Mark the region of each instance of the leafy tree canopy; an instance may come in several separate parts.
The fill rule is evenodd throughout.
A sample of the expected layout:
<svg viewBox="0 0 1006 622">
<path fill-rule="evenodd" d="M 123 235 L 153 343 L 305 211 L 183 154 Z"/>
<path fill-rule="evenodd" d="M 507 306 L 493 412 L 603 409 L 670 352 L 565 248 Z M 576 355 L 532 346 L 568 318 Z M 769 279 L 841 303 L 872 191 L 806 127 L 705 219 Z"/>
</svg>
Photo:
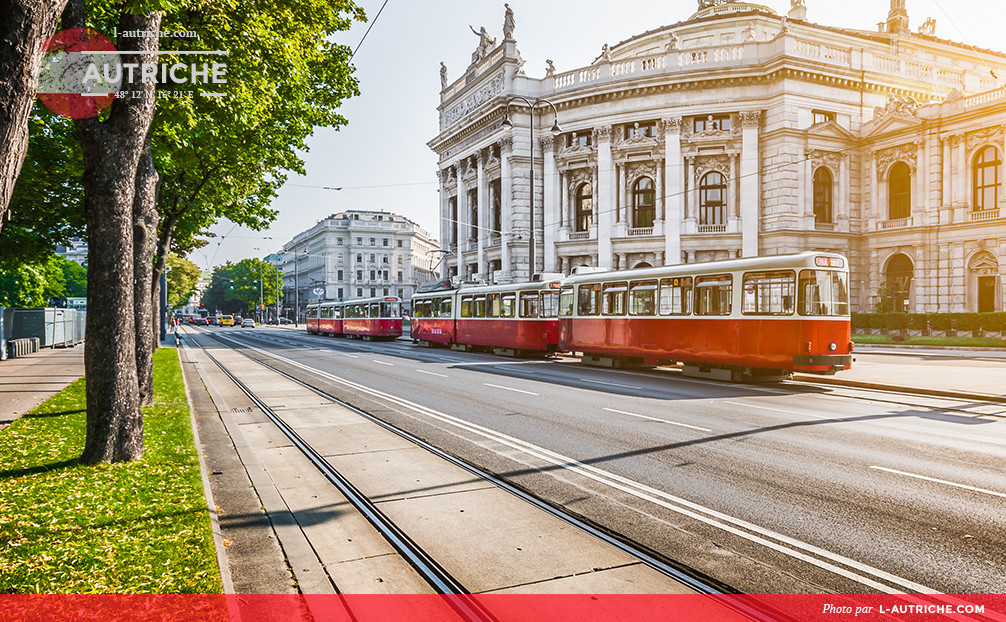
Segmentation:
<svg viewBox="0 0 1006 622">
<path fill-rule="evenodd" d="M 209 285 L 203 295 L 203 304 L 212 313 L 219 311 L 226 314 L 238 312 L 247 313 L 258 307 L 260 300 L 268 307 L 275 305 L 279 291 L 279 274 L 271 263 L 252 258 L 242 260 L 236 264 L 229 262 L 215 269 Z"/>
<path fill-rule="evenodd" d="M 179 307 L 184 305 L 192 295 L 201 276 L 201 272 L 196 264 L 175 254 L 168 254 L 167 263 L 169 270 L 166 276 L 168 305 L 172 307 Z"/>
</svg>

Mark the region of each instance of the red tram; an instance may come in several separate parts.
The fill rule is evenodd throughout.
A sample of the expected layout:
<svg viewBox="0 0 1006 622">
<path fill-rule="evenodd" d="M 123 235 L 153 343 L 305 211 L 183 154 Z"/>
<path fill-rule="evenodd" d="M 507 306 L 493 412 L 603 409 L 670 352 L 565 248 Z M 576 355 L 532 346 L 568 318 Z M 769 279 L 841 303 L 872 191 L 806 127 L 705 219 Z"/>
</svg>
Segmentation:
<svg viewBox="0 0 1006 622">
<path fill-rule="evenodd" d="M 412 299 L 413 310 L 412 335 L 414 341 L 428 345 L 448 345 L 457 349 L 492 349 L 498 353 L 513 355 L 538 354 L 556 352 L 558 345 L 558 300 L 561 275 L 543 275 L 545 280 L 517 284 L 482 286 L 467 286 L 447 291 L 435 288 L 415 294 Z"/>
<path fill-rule="evenodd" d="M 340 302 L 328 302 L 309 305 L 307 313 L 307 332 L 313 334 L 354 337 L 371 340 L 378 339 L 394 339 L 402 335 L 402 304 L 398 297 L 376 297 Z"/>
<path fill-rule="evenodd" d="M 665 364 L 680 362 L 686 375 L 727 380 L 771 379 L 788 376 L 793 371 L 828 374 L 851 368 L 852 354 L 847 260 L 838 254 L 804 253 L 793 255 L 763 257 L 571 276 L 562 281 L 559 308 L 559 350 L 583 353 L 583 362 L 615 367 L 628 364 Z"/>
</svg>

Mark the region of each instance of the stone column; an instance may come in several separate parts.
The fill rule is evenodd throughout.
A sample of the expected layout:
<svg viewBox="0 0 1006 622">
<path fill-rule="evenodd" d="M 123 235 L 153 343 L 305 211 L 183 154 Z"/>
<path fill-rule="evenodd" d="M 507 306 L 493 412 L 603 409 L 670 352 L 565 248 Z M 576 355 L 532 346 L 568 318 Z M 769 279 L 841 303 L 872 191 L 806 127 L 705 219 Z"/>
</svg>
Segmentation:
<svg viewBox="0 0 1006 622">
<path fill-rule="evenodd" d="M 464 252 L 467 246 L 467 235 L 468 229 L 467 225 L 469 208 L 467 194 L 467 189 L 463 181 L 464 175 L 467 169 L 468 161 L 462 160 L 457 167 L 457 221 L 456 225 L 457 237 L 458 276 L 463 280 L 467 275 L 467 266 L 464 260 Z"/>
<path fill-rule="evenodd" d="M 448 177 L 448 169 L 440 169 L 438 172 L 440 199 L 440 243 L 442 251 L 448 249 L 451 225 L 450 218 L 449 197 L 447 191 L 446 185 Z M 448 270 L 446 255 L 442 253 L 435 259 L 440 261 L 440 278 L 446 278 Z M 350 259 L 352 259 L 352 253 L 350 252 Z"/>
<path fill-rule="evenodd" d="M 477 177 L 477 194 L 478 218 L 476 234 L 477 238 L 477 253 L 478 271 L 487 282 L 489 281 L 488 264 L 484 247 L 488 244 L 488 216 L 491 211 L 488 200 L 487 182 L 485 174 L 485 156 L 481 150 L 476 153 Z"/>
<path fill-rule="evenodd" d="M 664 250 L 665 262 L 671 265 L 682 263 L 681 252 L 681 225 L 684 218 L 685 193 L 683 159 L 682 161 L 680 136 L 682 120 L 680 116 L 663 121 L 665 145 L 664 176 L 666 181 L 666 197 L 663 210 L 665 246 Z"/>
<path fill-rule="evenodd" d="M 653 227 L 653 233 L 659 235 L 663 235 L 664 209 L 664 179 L 663 170 L 665 166 L 659 158 L 656 163 L 654 186 L 655 184 L 655 215 Z"/>
<path fill-rule="evenodd" d="M 597 224 L 597 240 L 598 256 L 596 265 L 600 267 L 612 267 L 612 243 L 611 238 L 615 222 L 615 211 L 617 203 L 617 180 L 612 158 L 611 146 L 612 132 L 612 126 L 606 126 L 595 129 L 595 143 L 597 147 L 597 175 L 598 179 Z"/>
<path fill-rule="evenodd" d="M 542 253 L 543 259 L 543 272 L 556 272 L 556 247 L 560 218 L 558 191 L 559 184 L 555 159 L 555 150 L 556 140 L 552 134 L 547 134 L 540 139 L 543 161 L 542 203 L 543 235 Z"/>
<path fill-rule="evenodd" d="M 741 112 L 742 137 L 740 199 L 742 242 L 742 256 L 757 256 L 759 251 L 760 207 L 759 131 L 761 111 Z"/>
<path fill-rule="evenodd" d="M 513 140 L 512 135 L 506 135 L 500 141 L 501 183 L 501 274 L 501 280 L 506 281 L 511 279 L 512 271 L 510 245 L 513 237 L 512 232 L 512 207 L 513 185 L 511 160 L 513 153 Z"/>
</svg>

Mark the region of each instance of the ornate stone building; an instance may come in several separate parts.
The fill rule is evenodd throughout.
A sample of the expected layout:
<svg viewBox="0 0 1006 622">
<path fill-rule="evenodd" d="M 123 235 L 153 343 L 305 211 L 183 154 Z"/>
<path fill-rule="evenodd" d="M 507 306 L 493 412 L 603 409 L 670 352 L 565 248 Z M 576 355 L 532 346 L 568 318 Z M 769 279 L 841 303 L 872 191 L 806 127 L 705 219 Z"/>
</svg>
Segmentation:
<svg viewBox="0 0 1006 622">
<path fill-rule="evenodd" d="M 699 0 L 696 12 L 682 22 L 653 29 L 611 46 L 604 43 L 597 58 L 583 67 L 558 73 L 549 60 L 541 78 L 527 77 L 514 35 L 514 17 L 508 8 L 500 43 L 483 31 L 466 72 L 452 83 L 441 65 L 440 133 L 428 144 L 439 156 L 441 239 L 449 253 L 441 267 L 442 275 L 518 281 L 542 270 L 568 273 L 579 265 L 621 268 L 815 250 L 840 252 L 851 259 L 854 307 L 868 311 L 881 303 L 913 311 L 1003 310 L 1006 267 L 1006 220 L 1003 165 L 1006 95 L 997 76 L 1006 76 L 1006 55 L 935 37 L 933 18 L 912 33 L 903 0 L 892 0 L 887 19 L 873 31 L 830 27 L 810 22 L 804 0 L 793 0 L 786 16 L 762 5 L 732 0 Z M 535 235 L 535 267 L 528 269 L 529 235 Z"/>
<path fill-rule="evenodd" d="M 308 303 L 324 300 L 346 300 L 379 296 L 396 296 L 408 302 L 418 285 L 434 279 L 433 265 L 438 261 L 437 243 L 426 231 L 406 217 L 381 211 L 350 210 L 332 215 L 296 236 L 283 247 L 282 258 L 276 267 L 282 274 L 285 305 L 292 307 L 299 298 L 301 317 Z"/>
</svg>

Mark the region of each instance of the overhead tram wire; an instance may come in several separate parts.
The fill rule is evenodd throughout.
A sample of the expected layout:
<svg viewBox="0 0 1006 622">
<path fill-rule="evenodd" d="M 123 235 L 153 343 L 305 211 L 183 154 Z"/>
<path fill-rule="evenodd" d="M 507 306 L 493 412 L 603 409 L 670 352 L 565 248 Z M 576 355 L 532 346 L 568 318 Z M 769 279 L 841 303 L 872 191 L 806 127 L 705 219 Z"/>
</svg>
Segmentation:
<svg viewBox="0 0 1006 622">
<path fill-rule="evenodd" d="M 386 6 L 389 0 L 385 0 L 374 19 L 370 23 L 366 31 L 357 46 L 353 51 L 350 57 L 347 62 L 351 62 L 362 45 L 367 36 L 378 19 Z"/>
</svg>

